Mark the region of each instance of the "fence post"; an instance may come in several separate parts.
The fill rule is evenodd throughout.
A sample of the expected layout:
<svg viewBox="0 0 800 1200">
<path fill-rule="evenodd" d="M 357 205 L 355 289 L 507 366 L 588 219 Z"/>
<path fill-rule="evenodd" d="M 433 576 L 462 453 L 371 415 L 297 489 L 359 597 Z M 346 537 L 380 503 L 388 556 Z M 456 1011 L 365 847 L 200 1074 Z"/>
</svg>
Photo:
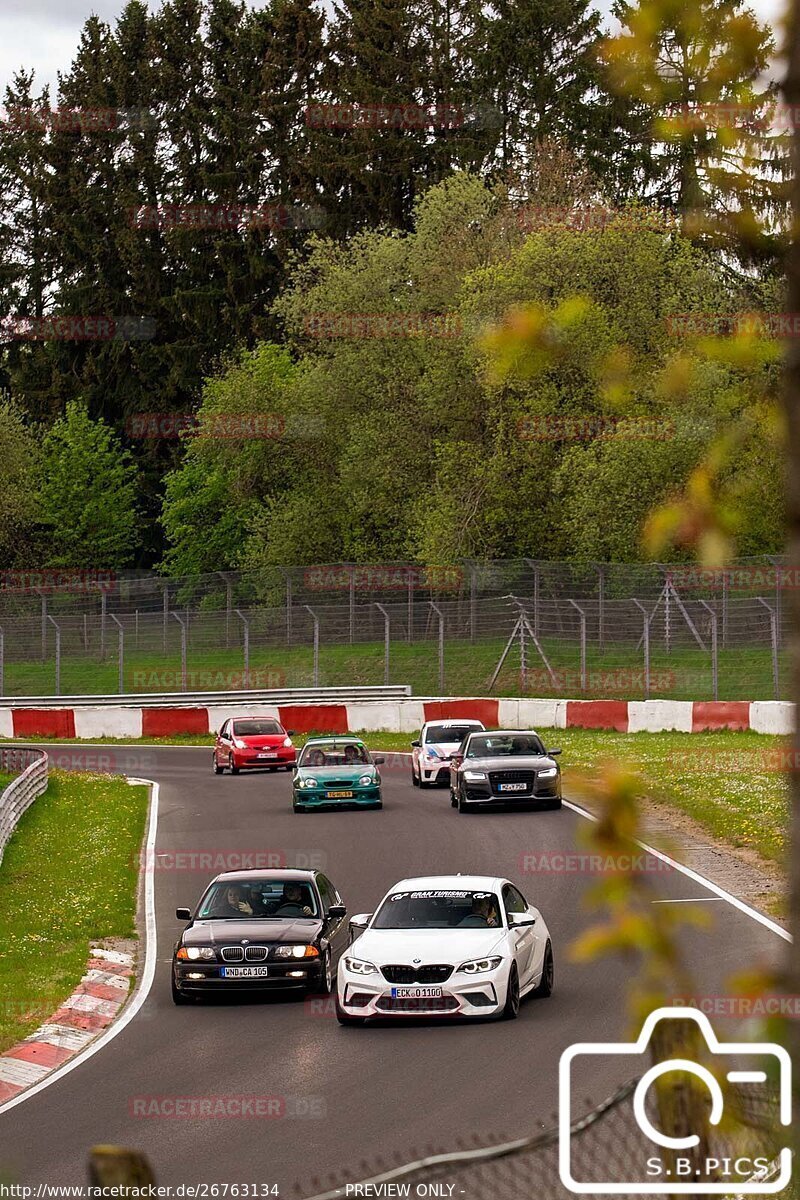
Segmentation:
<svg viewBox="0 0 800 1200">
<path fill-rule="evenodd" d="M 39 591 L 41 602 L 41 659 L 43 664 L 46 660 L 47 656 L 47 626 L 48 622 L 47 603 L 47 599 L 46 595 L 43 591 Z"/>
<path fill-rule="evenodd" d="M 711 644 L 712 666 L 712 679 L 713 697 L 715 701 L 719 699 L 718 692 L 718 653 L 717 630 L 718 621 L 716 613 L 706 601 L 700 600 L 697 602 L 709 613 L 711 621 Z"/>
<path fill-rule="evenodd" d="M 106 631 L 107 599 L 106 591 L 101 591 L 101 619 L 100 642 L 100 653 L 101 661 L 105 661 Z"/>
<path fill-rule="evenodd" d="M 123 694 L 125 690 L 124 683 L 124 628 L 122 624 L 114 614 L 109 614 L 110 618 L 118 627 L 118 690 L 119 694 Z"/>
<path fill-rule="evenodd" d="M 303 606 L 310 614 L 314 623 L 313 630 L 313 686 L 318 688 L 319 684 L 319 618 L 313 609 L 307 605 Z"/>
<path fill-rule="evenodd" d="M 414 599 L 414 567 L 408 567 L 407 586 L 408 591 L 407 598 L 407 642 L 411 643 L 413 639 Z"/>
<path fill-rule="evenodd" d="M 441 611 L 434 602 L 430 601 L 428 603 L 438 618 L 438 660 L 439 682 L 439 694 L 444 695 L 444 617 Z"/>
<path fill-rule="evenodd" d="M 169 604 L 169 591 L 168 584 L 163 584 L 163 609 L 162 632 L 162 651 L 165 656 L 167 652 L 168 632 Z"/>
<path fill-rule="evenodd" d="M 355 568 L 354 564 L 349 564 L 349 641 L 351 645 L 354 641 L 355 629 Z"/>
<path fill-rule="evenodd" d="M 580 652 L 581 664 L 580 668 L 581 674 L 581 690 L 584 694 L 587 689 L 586 635 L 586 616 L 582 608 L 573 600 L 569 598 L 568 602 L 579 613 L 580 621 Z"/>
<path fill-rule="evenodd" d="M 244 676 L 245 688 L 249 688 L 249 621 L 238 608 L 234 611 L 243 624 L 243 648 Z"/>
<path fill-rule="evenodd" d="M 4 632 L 2 627 L 0 627 L 0 696 L 4 696 Z"/>
<path fill-rule="evenodd" d="M 184 620 L 178 612 L 173 612 L 172 616 L 177 620 L 181 627 L 181 690 L 185 692 L 187 689 L 187 632 Z"/>
<path fill-rule="evenodd" d="M 598 647 L 600 652 L 604 653 L 604 618 L 605 596 L 605 571 L 603 565 L 597 565 L 598 577 Z"/>
<path fill-rule="evenodd" d="M 723 648 L 727 648 L 728 642 L 728 611 L 729 589 L 729 576 L 727 568 L 724 568 L 722 582 L 722 642 Z"/>
<path fill-rule="evenodd" d="M 636 599 L 632 598 L 632 603 L 641 611 L 643 618 L 643 643 L 645 676 L 644 683 L 644 693 L 645 699 L 650 699 L 650 636 L 649 619 L 647 611 L 644 606 Z"/>
<path fill-rule="evenodd" d="M 52 616 L 48 616 L 47 620 L 52 623 L 56 631 L 55 638 L 55 695 L 60 697 L 61 691 L 61 634 L 60 627 Z"/>
<path fill-rule="evenodd" d="M 476 618 L 477 612 L 476 608 L 477 600 L 477 565 L 473 563 L 470 568 L 470 641 L 474 643 L 476 635 Z"/>
<path fill-rule="evenodd" d="M 779 700 L 779 670 L 778 647 L 778 628 L 776 615 L 774 611 L 767 601 L 758 596 L 757 602 L 764 606 L 769 613 L 772 656 L 772 663 L 774 694 L 774 699 Z"/>
<path fill-rule="evenodd" d="M 389 685 L 390 673 L 390 615 L 382 604 L 375 602 L 375 606 L 382 613 L 384 620 L 384 685 Z"/>
</svg>

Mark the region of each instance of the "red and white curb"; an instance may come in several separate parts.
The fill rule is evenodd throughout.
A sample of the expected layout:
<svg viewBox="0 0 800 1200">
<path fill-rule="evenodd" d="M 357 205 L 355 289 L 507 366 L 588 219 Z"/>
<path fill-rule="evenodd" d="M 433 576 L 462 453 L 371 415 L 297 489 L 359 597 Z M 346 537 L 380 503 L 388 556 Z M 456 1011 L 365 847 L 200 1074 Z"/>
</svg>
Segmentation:
<svg viewBox="0 0 800 1200">
<path fill-rule="evenodd" d="M 242 701 L 204 706 L 181 704 L 178 700 L 166 707 L 142 707 L 133 702 L 71 708 L 56 705 L 40 708 L 0 707 L 0 738 L 55 737 L 68 739 L 164 737 L 179 734 L 205 735 L 216 730 L 228 718 L 238 716 L 263 716 L 278 718 L 285 727 L 299 732 L 345 733 L 360 731 L 416 732 L 426 721 L 466 717 L 479 718 L 488 728 L 581 728 L 615 730 L 619 732 L 700 732 L 726 729 L 784 735 L 794 731 L 794 705 L 783 701 L 684 701 L 656 699 L 646 701 L 472 697 L 410 698 L 335 703 L 275 704 Z"/>
<path fill-rule="evenodd" d="M 76 990 L 61 1005 L 48 1021 L 19 1043 L 0 1055 L 0 1104 L 15 1097 L 27 1088 L 39 1083 L 48 1075 L 86 1047 L 98 1034 L 112 1023 L 128 998 L 133 969 L 133 959 L 131 955 L 92 946 L 86 972 Z"/>
</svg>

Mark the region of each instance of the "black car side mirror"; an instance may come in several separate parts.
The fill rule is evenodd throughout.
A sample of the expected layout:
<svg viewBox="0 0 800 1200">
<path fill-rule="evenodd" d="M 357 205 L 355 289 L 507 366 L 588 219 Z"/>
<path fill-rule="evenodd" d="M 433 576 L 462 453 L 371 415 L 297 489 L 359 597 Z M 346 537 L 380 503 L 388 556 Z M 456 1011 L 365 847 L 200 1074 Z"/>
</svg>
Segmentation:
<svg viewBox="0 0 800 1200">
<path fill-rule="evenodd" d="M 329 919 L 337 919 L 344 918 L 347 912 L 346 905 L 331 905 L 327 911 L 326 916 Z"/>
<path fill-rule="evenodd" d="M 176 918 L 180 920 L 191 920 L 191 910 L 188 908 L 176 908 Z"/>
<path fill-rule="evenodd" d="M 414 739 L 411 743 L 412 748 L 416 748 L 420 747 L 420 743 L 421 744 L 419 739 Z"/>
<path fill-rule="evenodd" d="M 291 737 L 297 736 L 296 731 L 292 730 L 286 730 L 286 736 Z"/>
<path fill-rule="evenodd" d="M 385 763 L 385 759 L 384 756 L 374 756 L 372 760 L 374 765 L 381 765 Z"/>
<path fill-rule="evenodd" d="M 549 756 L 556 756 L 562 754 L 562 749 L 560 748 L 548 750 L 545 753 Z"/>
</svg>

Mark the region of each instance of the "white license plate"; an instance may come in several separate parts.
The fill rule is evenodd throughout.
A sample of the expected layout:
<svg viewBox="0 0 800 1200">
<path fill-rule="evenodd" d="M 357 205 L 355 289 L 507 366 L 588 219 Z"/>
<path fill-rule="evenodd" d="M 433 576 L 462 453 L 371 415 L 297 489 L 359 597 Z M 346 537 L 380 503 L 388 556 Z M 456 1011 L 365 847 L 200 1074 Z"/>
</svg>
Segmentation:
<svg viewBox="0 0 800 1200">
<path fill-rule="evenodd" d="M 277 752 L 265 752 L 263 753 L 259 753 L 258 756 L 259 759 L 273 759 L 277 758 Z"/>
<path fill-rule="evenodd" d="M 400 986 L 391 988 L 391 996 L 394 998 L 420 998 L 441 997 L 443 994 L 443 988 L 436 986 Z"/>
<path fill-rule="evenodd" d="M 498 791 L 515 792 L 523 792 L 527 790 L 527 785 L 523 782 L 519 783 L 513 782 L 515 783 L 500 783 Z"/>
<path fill-rule="evenodd" d="M 222 967 L 220 973 L 223 978 L 256 978 L 267 977 L 269 973 L 269 968 L 265 966 L 246 966 L 244 967 Z"/>
</svg>

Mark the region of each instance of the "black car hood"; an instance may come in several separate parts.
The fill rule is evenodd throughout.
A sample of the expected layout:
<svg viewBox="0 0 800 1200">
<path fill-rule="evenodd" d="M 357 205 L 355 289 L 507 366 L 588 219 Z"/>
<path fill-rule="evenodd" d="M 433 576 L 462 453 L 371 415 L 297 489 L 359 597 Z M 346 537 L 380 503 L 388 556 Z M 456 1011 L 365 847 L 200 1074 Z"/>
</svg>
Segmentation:
<svg viewBox="0 0 800 1200">
<path fill-rule="evenodd" d="M 313 942 L 320 932 L 322 923 L 317 919 L 281 919 L 275 920 L 260 918 L 259 919 L 199 920 L 183 932 L 182 941 L 184 945 L 225 945 L 241 943 L 246 938 L 250 943 L 263 944 L 283 942 L 298 943 Z"/>
<path fill-rule="evenodd" d="M 546 755 L 530 755 L 501 756 L 481 758 L 466 758 L 461 765 L 463 769 L 470 770 L 497 771 L 502 770 L 539 770 L 551 767 L 557 766 L 556 760 Z"/>
</svg>

